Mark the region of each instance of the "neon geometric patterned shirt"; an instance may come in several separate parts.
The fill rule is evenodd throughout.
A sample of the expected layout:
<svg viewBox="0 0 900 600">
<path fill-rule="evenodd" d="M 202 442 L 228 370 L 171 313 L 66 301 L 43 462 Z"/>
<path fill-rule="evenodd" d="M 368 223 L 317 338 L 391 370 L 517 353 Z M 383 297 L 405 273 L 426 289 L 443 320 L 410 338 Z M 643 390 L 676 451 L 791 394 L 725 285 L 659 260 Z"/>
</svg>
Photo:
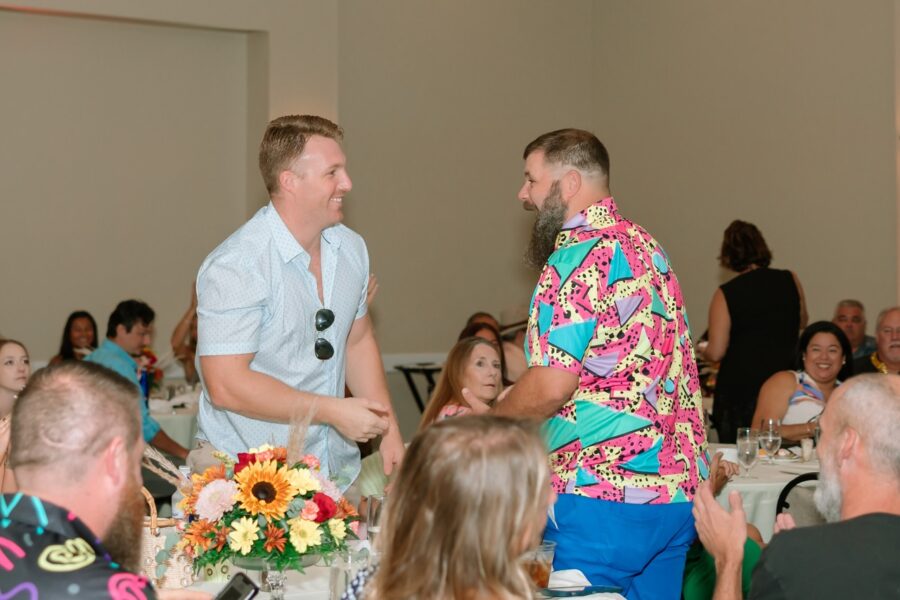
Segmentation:
<svg viewBox="0 0 900 600">
<path fill-rule="evenodd" d="M 572 217 L 563 227 L 534 291 L 525 346 L 529 366 L 544 366 L 568 371 L 580 377 L 575 393 L 544 426 L 554 489 L 559 494 L 572 494 L 630 504 L 662 504 L 691 501 L 700 481 L 708 477 L 708 461 L 698 373 L 680 287 L 663 249 L 644 229 L 620 216 L 613 198 L 605 198 Z"/>
</svg>

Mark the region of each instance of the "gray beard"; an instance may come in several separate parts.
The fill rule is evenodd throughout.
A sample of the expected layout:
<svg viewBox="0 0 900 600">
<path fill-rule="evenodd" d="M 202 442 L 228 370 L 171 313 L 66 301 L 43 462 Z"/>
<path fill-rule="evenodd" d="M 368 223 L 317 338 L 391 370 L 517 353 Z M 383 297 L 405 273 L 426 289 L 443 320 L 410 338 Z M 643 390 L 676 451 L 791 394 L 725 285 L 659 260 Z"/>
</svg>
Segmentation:
<svg viewBox="0 0 900 600">
<path fill-rule="evenodd" d="M 840 483 L 833 469 L 830 457 L 826 456 L 820 456 L 820 471 L 817 488 L 814 493 L 814 502 L 817 509 L 828 522 L 832 523 L 840 521 L 841 510 L 842 506 L 842 491 Z"/>
<path fill-rule="evenodd" d="M 554 251 L 556 239 L 565 222 L 566 207 L 562 201 L 559 181 L 555 181 L 552 185 L 541 209 L 539 211 L 533 227 L 530 241 L 524 256 L 525 263 L 528 267 L 536 269 L 543 269 L 547 260 Z"/>
</svg>

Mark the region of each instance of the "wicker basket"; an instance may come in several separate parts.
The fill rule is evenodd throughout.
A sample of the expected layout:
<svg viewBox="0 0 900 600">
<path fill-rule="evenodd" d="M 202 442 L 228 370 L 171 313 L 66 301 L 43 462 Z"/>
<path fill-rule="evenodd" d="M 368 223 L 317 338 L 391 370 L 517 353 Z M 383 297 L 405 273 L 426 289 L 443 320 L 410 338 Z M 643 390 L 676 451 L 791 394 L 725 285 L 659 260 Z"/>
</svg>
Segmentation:
<svg viewBox="0 0 900 600">
<path fill-rule="evenodd" d="M 149 579 L 154 586 L 160 589 L 173 589 L 190 587 L 194 581 L 193 564 L 192 559 L 173 547 L 181 539 L 183 532 L 177 529 L 178 521 L 170 518 L 159 518 L 154 499 L 146 488 L 141 488 L 149 507 L 150 515 L 145 517 L 141 545 L 141 568 L 143 575 Z"/>
</svg>

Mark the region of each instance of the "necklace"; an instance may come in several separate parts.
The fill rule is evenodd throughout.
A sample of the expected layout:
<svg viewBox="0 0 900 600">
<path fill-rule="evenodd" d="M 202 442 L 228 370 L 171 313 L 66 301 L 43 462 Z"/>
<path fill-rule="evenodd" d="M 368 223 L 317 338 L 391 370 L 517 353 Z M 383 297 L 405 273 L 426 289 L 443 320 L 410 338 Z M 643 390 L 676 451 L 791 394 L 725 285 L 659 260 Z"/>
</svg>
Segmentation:
<svg viewBox="0 0 900 600">
<path fill-rule="evenodd" d="M 880 360 L 876 352 L 871 355 L 870 360 L 871 362 L 880 373 L 887 374 L 889 373 L 887 366 L 884 362 Z"/>
</svg>

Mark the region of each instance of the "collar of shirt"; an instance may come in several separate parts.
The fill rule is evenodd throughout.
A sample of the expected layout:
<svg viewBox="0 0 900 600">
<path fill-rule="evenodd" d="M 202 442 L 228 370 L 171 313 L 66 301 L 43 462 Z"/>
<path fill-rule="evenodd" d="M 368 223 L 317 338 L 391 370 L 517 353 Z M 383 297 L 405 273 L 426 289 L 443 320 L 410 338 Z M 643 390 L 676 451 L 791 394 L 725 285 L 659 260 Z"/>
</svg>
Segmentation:
<svg viewBox="0 0 900 600">
<path fill-rule="evenodd" d="M 580 233 L 608 228 L 616 223 L 620 219 L 614 198 L 610 196 L 600 200 L 577 213 L 564 224 L 556 240 L 556 249 L 578 241 Z"/>
<path fill-rule="evenodd" d="M 39 533 L 45 531 L 50 532 L 66 538 L 80 538 L 85 540 L 92 548 L 97 556 L 110 562 L 111 558 L 98 537 L 72 512 L 36 497 L 20 492 L 16 494 L 4 494 L 0 500 L 0 509 L 5 523 L 7 519 L 35 528 Z"/>
<path fill-rule="evenodd" d="M 137 369 L 138 364 L 133 357 L 117 344 L 108 338 L 105 338 L 98 349 L 113 355 L 118 359 L 127 361 L 134 365 L 135 372 Z"/>
<path fill-rule="evenodd" d="M 276 248 L 284 263 L 288 263 L 299 257 L 305 267 L 309 266 L 310 258 L 309 254 L 296 239 L 290 231 L 275 208 L 271 201 L 266 208 L 265 218 L 272 233 Z M 321 239 L 336 250 L 341 246 L 341 237 L 334 232 L 329 227 L 321 232 Z"/>
</svg>

